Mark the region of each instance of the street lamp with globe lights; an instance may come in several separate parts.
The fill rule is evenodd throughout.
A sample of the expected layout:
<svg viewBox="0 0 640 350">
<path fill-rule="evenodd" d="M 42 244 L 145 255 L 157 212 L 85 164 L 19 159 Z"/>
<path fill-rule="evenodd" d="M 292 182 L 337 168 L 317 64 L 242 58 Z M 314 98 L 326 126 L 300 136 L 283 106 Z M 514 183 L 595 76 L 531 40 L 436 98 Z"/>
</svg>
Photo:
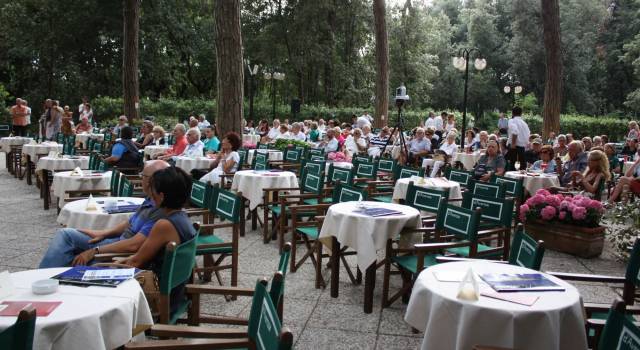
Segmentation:
<svg viewBox="0 0 640 350">
<path fill-rule="evenodd" d="M 279 80 L 281 81 L 285 79 L 285 73 L 276 72 L 275 70 L 270 71 L 272 72 L 265 71 L 264 74 L 264 79 L 267 80 L 271 80 L 272 105 L 272 119 L 275 119 L 276 115 L 276 100 L 275 85 L 275 80 Z"/>
<path fill-rule="evenodd" d="M 453 57 L 452 63 L 455 68 L 464 73 L 464 83 L 463 106 L 463 114 L 461 142 L 461 148 L 464 149 L 464 145 L 467 121 L 466 120 L 467 98 L 469 74 L 469 60 L 472 53 L 475 52 L 476 56 L 481 56 L 480 51 L 476 48 L 461 48 L 459 51 L 457 56 Z M 474 61 L 474 66 L 476 70 L 481 71 L 485 69 L 487 65 L 486 59 L 478 57 Z"/>
<path fill-rule="evenodd" d="M 249 85 L 249 117 L 252 121 L 254 117 L 254 109 L 253 104 L 255 89 L 255 76 L 257 75 L 260 65 L 257 64 L 251 65 L 249 59 L 244 60 L 247 67 L 249 74 L 250 78 Z"/>
<path fill-rule="evenodd" d="M 515 76 L 509 73 L 506 73 L 502 76 L 506 81 L 503 91 L 506 94 L 511 94 L 512 103 L 512 107 L 515 106 L 515 94 L 522 94 L 523 88 L 521 84 Z"/>
</svg>

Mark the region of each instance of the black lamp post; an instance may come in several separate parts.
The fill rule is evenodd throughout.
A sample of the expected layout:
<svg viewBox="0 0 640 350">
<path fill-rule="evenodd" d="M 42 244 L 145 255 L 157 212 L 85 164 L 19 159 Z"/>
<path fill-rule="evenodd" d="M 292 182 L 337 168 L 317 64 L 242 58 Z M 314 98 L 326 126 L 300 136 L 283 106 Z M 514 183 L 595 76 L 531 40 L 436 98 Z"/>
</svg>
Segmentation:
<svg viewBox="0 0 640 350">
<path fill-rule="evenodd" d="M 254 103 L 255 83 L 255 76 L 258 72 L 259 66 L 258 64 L 254 64 L 252 68 L 249 59 L 245 60 L 249 74 L 250 79 L 249 84 L 249 116 L 250 120 L 254 120 Z"/>
<path fill-rule="evenodd" d="M 463 107 L 463 119 L 462 126 L 461 145 L 461 149 L 464 149 L 464 143 L 466 135 L 466 123 L 467 96 L 469 75 L 469 61 L 471 53 L 475 51 L 477 56 L 482 56 L 477 48 L 461 48 L 459 51 L 457 56 L 453 58 L 453 66 L 464 73 L 464 84 Z M 476 58 L 474 62 L 474 67 L 479 71 L 486 69 L 487 61 L 483 58 Z"/>
</svg>

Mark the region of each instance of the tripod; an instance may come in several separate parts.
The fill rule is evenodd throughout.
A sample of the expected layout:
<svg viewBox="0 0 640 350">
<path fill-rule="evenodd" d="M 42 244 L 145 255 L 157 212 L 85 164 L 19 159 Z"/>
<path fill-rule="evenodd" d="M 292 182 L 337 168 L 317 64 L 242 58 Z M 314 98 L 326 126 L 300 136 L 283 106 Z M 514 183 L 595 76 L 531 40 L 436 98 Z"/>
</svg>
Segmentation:
<svg viewBox="0 0 640 350">
<path fill-rule="evenodd" d="M 408 158 L 408 150 L 405 137 L 404 136 L 404 121 L 402 117 L 402 108 L 405 101 L 401 99 L 396 98 L 395 102 L 398 109 L 397 119 L 396 124 L 393 129 L 390 136 L 385 145 L 381 154 L 384 153 L 391 142 L 392 137 L 398 130 L 399 138 L 399 145 L 401 148 L 400 153 L 401 151 L 401 158 L 404 154 L 403 166 L 407 162 Z"/>
</svg>

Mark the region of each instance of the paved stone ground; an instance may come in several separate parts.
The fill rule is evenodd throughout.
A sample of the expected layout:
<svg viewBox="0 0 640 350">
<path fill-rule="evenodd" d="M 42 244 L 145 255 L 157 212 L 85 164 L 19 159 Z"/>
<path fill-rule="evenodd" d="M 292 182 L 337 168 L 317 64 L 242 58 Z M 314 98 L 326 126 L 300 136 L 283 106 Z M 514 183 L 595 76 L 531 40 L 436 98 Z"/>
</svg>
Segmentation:
<svg viewBox="0 0 640 350">
<path fill-rule="evenodd" d="M 287 273 L 286 282 L 284 324 L 293 331 L 296 349 L 411 349 L 419 347 L 423 334 L 411 334 L 410 328 L 403 320 L 406 306 L 398 302 L 390 308 L 382 310 L 380 304 L 382 271 L 378 271 L 374 310 L 370 315 L 362 313 L 363 288 L 346 282 L 346 273 L 341 273 L 340 297 L 336 299 L 331 298 L 328 290 L 315 290 L 313 266 L 308 261 L 297 273 Z M 56 209 L 44 210 L 36 188 L 12 177 L 5 169 L 0 169 L 0 242 L 0 271 L 7 270 L 12 272 L 36 268 L 55 230 L 61 227 L 56 222 Z M 276 269 L 278 257 L 275 243 L 266 245 L 262 243 L 258 232 L 251 232 L 247 226 L 247 234 L 240 242 L 240 286 L 252 287 L 257 278 L 271 276 Z M 596 259 L 581 259 L 548 250 L 543 261 L 543 270 L 588 273 L 624 275 L 624 264 L 616 261 L 607 245 L 603 255 Z M 205 297 L 202 301 L 203 312 L 228 315 L 249 315 L 250 298 L 242 298 L 237 301 L 227 302 L 221 297 Z M 576 284 L 586 302 L 602 302 L 609 303 L 620 290 L 607 285 Z M 0 154 L 0 164 L 4 165 L 4 154 Z M 328 281 L 329 274 L 325 272 L 325 277 Z M 229 232 L 221 232 L 223 237 Z"/>
</svg>

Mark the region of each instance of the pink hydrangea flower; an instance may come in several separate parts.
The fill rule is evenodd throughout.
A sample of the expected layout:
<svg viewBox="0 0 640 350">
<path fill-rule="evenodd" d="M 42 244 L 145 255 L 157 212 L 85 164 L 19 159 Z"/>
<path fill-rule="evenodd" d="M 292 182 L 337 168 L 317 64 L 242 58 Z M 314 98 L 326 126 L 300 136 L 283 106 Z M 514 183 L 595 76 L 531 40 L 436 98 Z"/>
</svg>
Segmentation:
<svg viewBox="0 0 640 350">
<path fill-rule="evenodd" d="M 524 204 L 520 206 L 520 211 L 519 216 L 520 220 L 524 222 L 526 219 L 526 215 L 530 210 L 530 209 L 529 205 L 525 204 Z"/>
<path fill-rule="evenodd" d="M 527 204 L 530 206 L 535 206 L 546 203 L 545 202 L 545 198 L 544 196 L 540 194 L 536 194 L 527 201 Z"/>
<path fill-rule="evenodd" d="M 563 210 L 562 212 L 561 210 L 558 216 L 560 220 L 565 220 L 567 213 L 567 212 Z"/>
<path fill-rule="evenodd" d="M 536 194 L 537 195 L 539 194 L 543 196 L 547 196 L 551 194 L 548 190 L 544 189 L 541 189 L 537 191 Z"/>
<path fill-rule="evenodd" d="M 562 197 L 561 195 L 559 199 L 558 196 L 551 195 L 546 197 L 546 203 L 555 207 L 559 207 L 562 201 Z"/>
<path fill-rule="evenodd" d="M 572 212 L 572 216 L 574 220 L 584 220 L 586 217 L 587 210 L 583 207 L 579 207 L 577 206 L 573 208 Z"/>
<path fill-rule="evenodd" d="M 560 203 L 559 209 L 560 208 L 562 210 L 567 209 L 571 203 L 572 202 L 566 200 L 566 199 L 564 200 Z"/>
<path fill-rule="evenodd" d="M 556 214 L 556 208 L 552 206 L 548 205 L 541 210 L 541 215 L 542 219 L 548 221 L 554 218 Z"/>
</svg>

